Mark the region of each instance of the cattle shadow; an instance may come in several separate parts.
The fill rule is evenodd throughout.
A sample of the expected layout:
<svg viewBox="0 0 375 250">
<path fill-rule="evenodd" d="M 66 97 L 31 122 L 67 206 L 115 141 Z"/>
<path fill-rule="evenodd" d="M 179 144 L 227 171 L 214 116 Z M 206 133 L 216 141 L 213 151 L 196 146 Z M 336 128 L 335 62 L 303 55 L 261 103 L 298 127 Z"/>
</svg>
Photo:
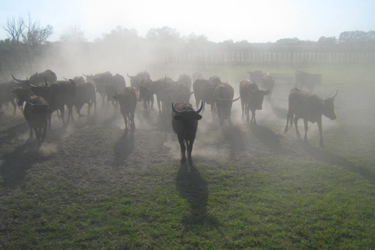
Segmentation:
<svg viewBox="0 0 375 250">
<path fill-rule="evenodd" d="M 227 142 L 230 148 L 230 151 L 231 155 L 236 154 L 234 153 L 242 152 L 247 150 L 246 147 L 248 144 L 248 137 L 244 131 L 242 131 L 241 127 L 230 123 L 226 125 L 221 127 L 221 131 L 225 141 Z"/>
<path fill-rule="evenodd" d="M 275 133 L 270 129 L 266 127 L 257 125 L 257 126 L 251 125 L 253 126 L 250 126 L 252 134 L 257 138 L 257 140 L 272 150 L 272 151 L 280 153 L 281 151 L 281 146 L 279 138 L 276 133 Z"/>
<path fill-rule="evenodd" d="M 366 179 L 375 182 L 375 173 L 371 172 L 367 168 L 359 166 L 356 166 L 350 161 L 344 157 L 335 154 L 327 151 L 324 149 L 311 146 L 308 142 L 304 142 L 302 141 L 298 143 L 304 148 L 304 149 L 308 154 L 320 161 L 323 162 L 329 163 L 334 165 L 342 167 L 347 170 L 360 175 Z"/>
<path fill-rule="evenodd" d="M 10 187 L 19 185 L 25 177 L 27 172 L 35 163 L 45 161 L 51 158 L 51 156 L 46 156 L 39 151 L 41 146 L 36 140 L 31 140 L 16 148 L 13 152 L 5 154 L 0 158 L 4 161 L 0 166 L 0 175 L 2 178 L 4 186 L 10 186 Z"/>
<path fill-rule="evenodd" d="M 187 200 L 190 206 L 190 214 L 186 215 L 182 218 L 182 222 L 188 230 L 195 225 L 207 225 L 211 227 L 215 227 L 219 226 L 218 220 L 214 216 L 207 214 L 207 203 L 209 195 L 209 191 L 207 183 L 192 163 L 190 166 L 190 170 L 187 164 L 181 163 L 177 174 L 176 181 L 176 188 L 180 194 L 181 197 Z"/>
<path fill-rule="evenodd" d="M 26 132 L 27 131 L 29 131 L 29 126 L 26 121 L 23 123 L 19 124 L 12 127 L 6 130 L 0 132 L 0 144 L 3 143 L 7 143 L 14 138 Z"/>
<path fill-rule="evenodd" d="M 124 133 L 122 135 L 119 139 L 114 145 L 114 159 L 111 165 L 115 167 L 117 167 L 121 165 L 127 158 L 130 154 L 130 153 L 134 151 L 135 147 L 134 138 L 134 133 L 133 131 L 129 131 L 129 129 L 125 129 Z"/>
</svg>

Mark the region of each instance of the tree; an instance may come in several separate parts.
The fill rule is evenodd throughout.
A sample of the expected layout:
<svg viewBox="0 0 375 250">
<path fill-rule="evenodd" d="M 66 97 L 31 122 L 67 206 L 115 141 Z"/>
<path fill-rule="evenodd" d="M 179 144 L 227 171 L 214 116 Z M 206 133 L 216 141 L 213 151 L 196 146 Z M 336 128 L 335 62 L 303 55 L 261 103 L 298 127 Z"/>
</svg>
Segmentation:
<svg viewBox="0 0 375 250">
<path fill-rule="evenodd" d="M 9 39 L 14 43 L 19 43 L 21 40 L 23 32 L 26 27 L 26 26 L 23 19 L 21 18 L 19 18 L 17 22 L 15 18 L 10 19 L 9 17 L 7 20 L 7 22 L 3 27 L 4 29 L 8 34 Z"/>
<path fill-rule="evenodd" d="M 375 31 L 363 32 L 365 31 L 345 31 L 347 32 L 342 32 L 339 37 L 339 43 L 362 43 L 374 43 L 375 41 Z"/>
<path fill-rule="evenodd" d="M 326 37 L 322 36 L 322 38 L 321 36 L 317 43 L 323 45 L 333 45 L 337 44 L 337 39 L 334 37 Z"/>
<path fill-rule="evenodd" d="M 60 37 L 60 41 L 66 43 L 82 43 L 87 42 L 87 39 L 85 37 L 84 32 L 76 25 L 74 25 L 67 28 Z"/>
<path fill-rule="evenodd" d="M 38 21 L 32 21 L 30 13 L 28 17 L 28 22 L 25 22 L 23 18 L 19 18 L 17 22 L 16 22 L 15 18 L 11 19 L 8 19 L 7 24 L 3 26 L 4 30 L 8 33 L 8 37 L 10 38 L 12 43 L 16 43 L 17 44 L 22 43 L 28 45 L 33 46 L 45 43 L 50 35 L 54 32 L 52 26 L 48 25 L 45 27 L 41 27 Z"/>
</svg>

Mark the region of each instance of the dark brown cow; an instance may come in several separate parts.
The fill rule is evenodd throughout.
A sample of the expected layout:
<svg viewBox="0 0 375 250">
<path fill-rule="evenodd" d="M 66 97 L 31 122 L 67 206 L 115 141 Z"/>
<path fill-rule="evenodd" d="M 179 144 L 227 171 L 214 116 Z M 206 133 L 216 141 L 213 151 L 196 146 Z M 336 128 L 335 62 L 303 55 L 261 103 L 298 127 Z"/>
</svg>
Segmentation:
<svg viewBox="0 0 375 250">
<path fill-rule="evenodd" d="M 262 106 L 264 98 L 264 95 L 268 95 L 270 92 L 269 90 L 263 91 L 265 90 L 259 90 L 258 85 L 254 82 L 249 81 L 251 80 L 245 80 L 240 83 L 240 85 L 239 89 L 241 101 L 242 115 L 242 119 L 244 119 L 244 115 L 246 112 L 246 121 L 249 123 L 250 120 L 251 124 L 257 125 L 256 124 L 255 114 L 256 110 L 262 110 Z M 252 114 L 251 118 L 251 122 L 249 116 L 249 111 L 251 111 Z"/>
<path fill-rule="evenodd" d="M 214 116 L 215 106 L 215 102 L 213 94 L 215 89 L 216 88 L 218 84 L 214 83 L 212 83 L 208 80 L 204 79 L 198 79 L 194 82 L 193 86 L 194 94 L 196 101 L 196 108 L 198 108 L 199 102 L 203 101 L 206 105 L 207 104 L 211 105 L 211 111 L 213 116 Z"/>
<path fill-rule="evenodd" d="M 136 83 L 138 84 L 139 93 L 138 100 L 139 102 L 143 101 L 144 110 L 149 112 L 153 108 L 154 98 L 154 94 L 152 88 L 152 81 L 148 78 L 146 78 L 142 80 L 140 84 Z"/>
<path fill-rule="evenodd" d="M 203 107 L 203 101 L 199 110 L 195 111 L 190 103 L 181 101 L 173 105 L 172 106 L 172 126 L 175 133 L 177 134 L 180 145 L 181 151 L 181 163 L 185 163 L 186 159 L 185 152 L 187 147 L 188 162 L 191 164 L 192 163 L 192 159 L 191 155 L 198 125 L 198 121 L 203 117 L 199 114 Z"/>
<path fill-rule="evenodd" d="M 84 104 L 88 104 L 88 116 L 90 116 L 90 110 L 93 104 L 94 104 L 94 108 L 96 112 L 96 108 L 97 105 L 96 100 L 96 96 L 95 87 L 93 83 L 88 82 L 86 83 L 82 83 L 78 84 L 76 88 L 76 92 L 74 98 L 74 105 L 76 108 L 77 113 L 79 117 L 83 117 L 83 116 L 80 112 L 80 111 Z"/>
<path fill-rule="evenodd" d="M 147 78 L 150 79 L 151 79 L 150 75 L 147 71 L 143 71 L 134 76 L 130 76 L 128 73 L 127 75 L 130 79 L 130 81 L 131 87 L 135 87 L 137 94 L 139 90 L 139 83 L 140 85 L 142 81 Z"/>
<path fill-rule="evenodd" d="M 250 80 L 258 84 L 262 84 L 263 74 L 262 70 L 255 70 L 253 71 L 248 71 L 250 78 Z"/>
<path fill-rule="evenodd" d="M 307 88 L 310 93 L 312 93 L 316 85 L 321 84 L 322 82 L 322 74 L 313 74 L 302 71 L 296 71 L 295 74 L 296 81 L 296 85 L 294 85 L 298 88 L 303 89 L 304 87 Z"/>
<path fill-rule="evenodd" d="M 199 72 L 195 72 L 194 74 L 193 72 L 192 79 L 192 83 L 193 83 L 198 79 L 204 79 L 203 75 Z"/>
<path fill-rule="evenodd" d="M 136 129 L 135 128 L 134 115 L 136 107 L 137 101 L 136 91 L 135 88 L 131 87 L 125 87 L 125 88 L 122 92 L 118 94 L 113 97 L 114 99 L 118 100 L 120 107 L 120 109 L 124 119 L 126 130 L 128 127 L 128 119 L 132 130 Z"/>
<path fill-rule="evenodd" d="M 188 89 L 190 91 L 192 83 L 192 80 L 190 76 L 186 74 L 182 74 L 177 81 L 177 84 L 180 85 L 186 86 Z"/>
<path fill-rule="evenodd" d="M 103 107 L 105 103 L 106 95 L 107 95 L 105 86 L 108 84 L 111 84 L 113 81 L 113 76 L 111 72 L 107 71 L 107 72 L 100 73 L 93 75 L 83 75 L 86 77 L 86 81 L 95 84 L 96 90 L 100 95 L 102 99 L 102 105 Z"/>
<path fill-rule="evenodd" d="M 289 107 L 287 117 L 287 121 L 284 133 L 288 132 L 288 127 L 289 121 L 292 127 L 293 121 L 296 129 L 297 138 L 301 138 L 298 128 L 298 121 L 301 117 L 304 121 L 304 125 L 305 133 L 304 139 L 307 143 L 308 122 L 317 123 L 319 131 L 320 137 L 320 147 L 323 147 L 322 124 L 322 115 L 323 115 L 332 120 L 337 119 L 334 110 L 334 99 L 338 92 L 330 97 L 324 100 L 316 96 L 300 90 L 295 88 L 290 91 L 289 98 Z"/>
<path fill-rule="evenodd" d="M 36 73 L 30 76 L 27 81 L 31 84 L 37 86 L 44 85 L 45 80 L 46 81 L 51 83 L 55 83 L 57 80 L 56 74 L 52 71 L 50 70 L 46 70 L 46 71 L 38 73 Z M 16 78 L 12 75 L 12 77 L 15 81 L 23 83 L 25 83 L 25 81 L 20 80 Z"/>
<path fill-rule="evenodd" d="M 232 86 L 230 84 L 226 83 L 220 83 L 215 89 L 213 94 L 218 115 L 220 122 L 221 125 L 224 120 L 224 119 L 228 119 L 230 123 L 230 117 L 231 113 L 232 103 L 240 99 L 240 97 L 233 99 L 234 95 L 234 90 Z"/>
<path fill-rule="evenodd" d="M 50 104 L 50 108 L 54 111 L 56 110 L 60 110 L 62 120 L 64 126 L 68 124 L 72 116 L 72 112 L 76 90 L 76 84 L 73 80 L 69 79 L 69 81 L 59 81 L 55 83 L 48 85 L 47 81 L 44 86 L 36 86 L 28 84 L 35 95 L 42 97 Z M 67 106 L 69 111 L 68 116 L 67 122 L 65 122 L 64 117 L 65 105 Z"/>
<path fill-rule="evenodd" d="M 268 98 L 268 101 L 270 101 L 273 90 L 275 85 L 275 81 L 274 77 L 270 74 L 268 73 L 264 73 L 261 84 L 261 88 L 269 90 Z"/>
<path fill-rule="evenodd" d="M 47 122 L 51 115 L 52 111 L 50 108 L 48 103 L 41 97 L 37 96 L 32 96 L 26 103 L 24 110 L 24 116 L 28 123 L 30 127 L 30 140 L 33 134 L 33 129 L 39 143 L 43 142 L 46 136 L 47 132 Z"/>
</svg>

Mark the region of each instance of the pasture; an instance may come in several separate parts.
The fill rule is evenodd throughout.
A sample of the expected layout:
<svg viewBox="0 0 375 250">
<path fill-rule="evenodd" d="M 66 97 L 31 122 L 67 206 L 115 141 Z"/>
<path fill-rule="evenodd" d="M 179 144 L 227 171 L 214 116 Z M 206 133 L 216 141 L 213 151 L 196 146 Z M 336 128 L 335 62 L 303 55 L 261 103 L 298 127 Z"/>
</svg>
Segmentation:
<svg viewBox="0 0 375 250">
<path fill-rule="evenodd" d="M 25 120 L 18 109 L 16 116 L 12 116 L 12 109 L 3 109 L 0 117 L 0 249 L 9 249 L 375 249 L 375 243 L 375 66 L 319 66 L 299 69 L 323 74 L 322 83 L 313 92 L 325 99 L 340 90 L 335 100 L 336 121 L 323 117 L 324 148 L 319 148 L 319 136 L 316 124 L 309 124 L 308 143 L 296 139 L 294 126 L 284 135 L 289 90 L 294 86 L 294 68 L 259 68 L 274 75 L 276 83 L 271 101 L 263 103 L 263 110 L 257 112 L 257 128 L 241 121 L 240 101 L 233 103 L 232 123 L 221 126 L 212 117 L 208 106 L 202 115 L 192 155 L 194 164 L 191 168 L 180 164 L 180 150 L 176 135 L 171 131 L 170 118 L 159 118 L 156 104 L 151 114 L 145 114 L 141 103 L 137 103 L 136 128 L 134 132 L 124 130 L 124 122 L 119 111 L 115 116 L 111 105 L 101 107 L 100 102 L 94 115 L 71 122 L 67 128 L 62 128 L 62 122 L 53 115 L 52 130 L 48 132 L 46 142 L 38 149 L 36 141 L 26 142 L 29 130 Z M 234 67 L 213 66 L 199 69 L 206 78 L 215 74 L 232 85 L 238 98 L 238 83 L 248 77 L 247 71 L 255 68 L 240 66 Z M 176 80 L 178 74 L 198 71 L 194 66 L 182 69 L 168 67 L 149 69 L 153 80 L 168 74 Z M 299 129 L 303 133 L 303 122 L 299 121 Z"/>
</svg>

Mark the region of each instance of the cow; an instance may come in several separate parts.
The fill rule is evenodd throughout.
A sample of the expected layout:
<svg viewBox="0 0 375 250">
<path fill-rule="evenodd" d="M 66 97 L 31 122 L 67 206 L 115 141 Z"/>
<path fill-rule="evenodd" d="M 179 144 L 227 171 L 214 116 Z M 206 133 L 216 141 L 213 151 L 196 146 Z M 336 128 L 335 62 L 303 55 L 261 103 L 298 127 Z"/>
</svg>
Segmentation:
<svg viewBox="0 0 375 250">
<path fill-rule="evenodd" d="M 133 131 L 135 128 L 134 115 L 136 107 L 137 101 L 136 91 L 135 88 L 131 87 L 125 87 L 121 93 L 117 94 L 112 97 L 116 100 L 118 100 L 120 106 L 120 110 L 123 116 L 125 124 L 125 129 L 128 129 L 128 121 L 129 119 L 130 126 Z"/>
<path fill-rule="evenodd" d="M 296 83 L 295 87 L 301 89 L 301 91 L 304 87 L 308 89 L 309 93 L 312 93 L 316 85 L 318 85 L 322 83 L 322 74 L 313 74 L 302 71 L 296 71 L 295 74 Z"/>
<path fill-rule="evenodd" d="M 39 86 L 44 85 L 45 80 L 46 80 L 51 83 L 55 83 L 57 80 L 56 74 L 52 71 L 50 70 L 46 70 L 46 71 L 38 73 L 37 72 L 29 77 L 27 81 L 28 81 L 28 83 L 33 85 L 35 86 Z M 12 78 L 17 82 L 23 83 L 24 86 L 26 82 L 22 80 L 20 80 L 14 77 L 12 73 Z"/>
<path fill-rule="evenodd" d="M 175 103 L 179 101 L 178 84 L 173 79 L 166 76 L 165 77 L 164 79 L 160 79 L 154 82 L 153 83 L 153 93 L 155 93 L 157 97 L 157 101 L 159 109 L 159 114 L 170 114 L 170 104 L 174 102 Z"/>
<path fill-rule="evenodd" d="M 304 121 L 304 126 L 305 132 L 304 139 L 307 143 L 307 138 L 308 122 L 317 123 L 319 131 L 320 137 L 320 147 L 323 147 L 322 124 L 322 115 L 333 120 L 337 119 L 334 110 L 334 99 L 338 92 L 338 91 L 330 97 L 325 99 L 322 99 L 316 96 L 300 90 L 301 89 L 295 88 L 290 91 L 288 101 L 289 107 L 288 109 L 286 126 L 283 133 L 287 133 L 288 129 L 288 124 L 293 125 L 293 120 L 295 126 L 297 138 L 301 138 L 298 128 L 298 121 L 301 117 Z"/>
<path fill-rule="evenodd" d="M 73 78 L 73 80 L 77 85 L 77 86 L 81 85 L 86 84 L 86 81 L 84 77 L 80 76 L 77 76 Z M 69 79 L 64 79 L 67 80 Z"/>
<path fill-rule="evenodd" d="M 271 90 L 259 90 L 259 88 L 257 84 L 256 83 L 249 80 L 244 80 L 240 82 L 240 84 L 239 89 L 241 101 L 242 114 L 242 118 L 244 121 L 244 115 L 246 112 L 246 121 L 251 123 L 252 124 L 257 125 L 255 117 L 255 114 L 256 110 L 262 110 L 262 105 L 264 98 L 264 96 L 269 94 Z M 250 122 L 249 111 L 251 111 L 251 120 Z"/>
<path fill-rule="evenodd" d="M 0 84 L 0 109 L 1 109 L 3 104 L 6 103 L 10 102 L 12 105 L 14 109 L 13 110 L 13 115 L 17 114 L 16 113 L 16 106 L 17 106 L 15 101 L 16 95 L 12 92 L 13 88 L 17 87 L 18 85 L 14 82 L 5 82 Z"/>
<path fill-rule="evenodd" d="M 263 75 L 263 74 L 262 70 L 257 70 L 259 69 L 252 71 L 248 71 L 249 76 L 251 81 L 256 82 L 254 83 L 260 84 L 262 83 Z"/>
<path fill-rule="evenodd" d="M 143 71 L 138 73 L 134 76 L 130 76 L 128 73 L 127 75 L 130 79 L 130 83 L 132 88 L 133 86 L 136 90 L 136 91 L 138 95 L 139 89 L 139 83 L 140 85 L 142 81 L 147 78 L 150 79 L 151 79 L 150 75 L 147 71 Z"/>
<path fill-rule="evenodd" d="M 190 76 L 186 74 L 182 74 L 177 81 L 178 86 L 179 85 L 186 86 L 189 91 L 190 91 L 192 83 L 192 80 Z"/>
<path fill-rule="evenodd" d="M 262 78 L 261 85 L 263 89 L 265 89 L 269 90 L 268 98 L 268 101 L 270 101 L 273 90 L 275 85 L 275 81 L 273 76 L 267 72 L 268 73 L 264 73 Z"/>
<path fill-rule="evenodd" d="M 147 111 L 151 111 L 152 107 L 153 109 L 154 97 L 154 93 L 152 87 L 153 83 L 152 82 L 149 78 L 144 78 L 140 84 L 136 83 L 138 84 L 139 93 L 138 100 L 139 102 L 143 101 L 144 110 Z"/>
<path fill-rule="evenodd" d="M 187 148 L 188 163 L 192 164 L 192 159 L 191 155 L 194 142 L 198 125 L 198 120 L 202 119 L 202 116 L 198 113 L 200 113 L 203 107 L 203 102 L 202 101 L 201 106 L 196 112 L 193 108 L 191 104 L 183 101 L 181 101 L 175 104 L 172 103 L 172 126 L 174 131 L 177 135 L 180 146 L 181 152 L 181 163 L 186 163 L 186 158 L 185 153 Z"/>
<path fill-rule="evenodd" d="M 33 133 L 32 134 L 33 129 L 39 143 L 42 143 L 45 139 L 47 132 L 47 122 L 51 115 L 52 111 L 48 104 L 42 97 L 36 96 L 32 96 L 26 103 L 23 111 L 25 119 L 26 119 L 30 127 L 30 138 L 31 140 Z"/>
<path fill-rule="evenodd" d="M 206 104 L 210 104 L 211 105 L 211 109 L 212 115 L 214 115 L 215 107 L 215 102 L 213 94 L 215 89 L 216 88 L 218 84 L 216 83 L 212 83 L 208 80 L 204 79 L 197 79 L 193 84 L 193 88 L 194 94 L 196 101 L 196 108 L 198 108 L 199 102 L 202 101 Z"/>
<path fill-rule="evenodd" d="M 96 108 L 97 105 L 96 100 L 96 95 L 95 88 L 94 84 L 89 82 L 83 83 L 82 82 L 79 84 L 77 84 L 73 104 L 75 106 L 77 114 L 78 114 L 80 119 L 81 117 L 85 116 L 81 114 L 80 111 L 84 104 L 88 104 L 88 116 L 90 116 L 90 110 L 93 104 L 94 104 L 94 108 L 96 112 Z"/>
<path fill-rule="evenodd" d="M 224 119 L 228 119 L 230 123 L 230 117 L 231 113 L 232 103 L 240 99 L 240 97 L 233 99 L 234 95 L 234 90 L 233 88 L 230 84 L 226 83 L 220 83 L 215 89 L 213 94 L 216 107 L 220 123 L 221 124 L 223 123 Z"/>
<path fill-rule="evenodd" d="M 199 72 L 195 72 L 194 74 L 193 72 L 192 79 L 192 83 L 193 83 L 198 79 L 204 79 L 203 75 Z"/>
<path fill-rule="evenodd" d="M 112 83 L 113 79 L 113 76 L 111 72 L 107 71 L 106 72 L 100 73 L 93 75 L 83 75 L 86 77 L 86 81 L 89 82 L 94 83 L 96 88 L 96 91 L 100 94 L 102 101 L 102 106 L 104 106 L 106 97 L 106 92 L 105 85 Z"/>
<path fill-rule="evenodd" d="M 35 95 L 42 97 L 50 104 L 50 108 L 54 111 L 56 110 L 60 110 L 62 120 L 65 127 L 69 122 L 71 117 L 73 118 L 72 113 L 72 109 L 74 104 L 74 100 L 76 91 L 76 83 L 71 79 L 68 81 L 58 81 L 55 83 L 48 85 L 48 81 L 45 81 L 45 86 L 35 86 L 29 83 L 28 84 Z M 68 116 L 67 122 L 65 122 L 64 117 L 65 105 L 67 106 L 69 111 Z M 51 124 L 48 125 L 51 127 Z"/>
<path fill-rule="evenodd" d="M 112 81 L 108 81 L 108 82 L 104 84 L 105 91 L 107 99 L 107 102 L 111 102 L 114 107 L 116 108 L 117 106 L 117 102 L 113 97 L 115 94 L 120 92 L 126 87 L 126 83 L 124 77 L 118 74 L 117 73 L 114 77 L 113 75 Z"/>
</svg>

